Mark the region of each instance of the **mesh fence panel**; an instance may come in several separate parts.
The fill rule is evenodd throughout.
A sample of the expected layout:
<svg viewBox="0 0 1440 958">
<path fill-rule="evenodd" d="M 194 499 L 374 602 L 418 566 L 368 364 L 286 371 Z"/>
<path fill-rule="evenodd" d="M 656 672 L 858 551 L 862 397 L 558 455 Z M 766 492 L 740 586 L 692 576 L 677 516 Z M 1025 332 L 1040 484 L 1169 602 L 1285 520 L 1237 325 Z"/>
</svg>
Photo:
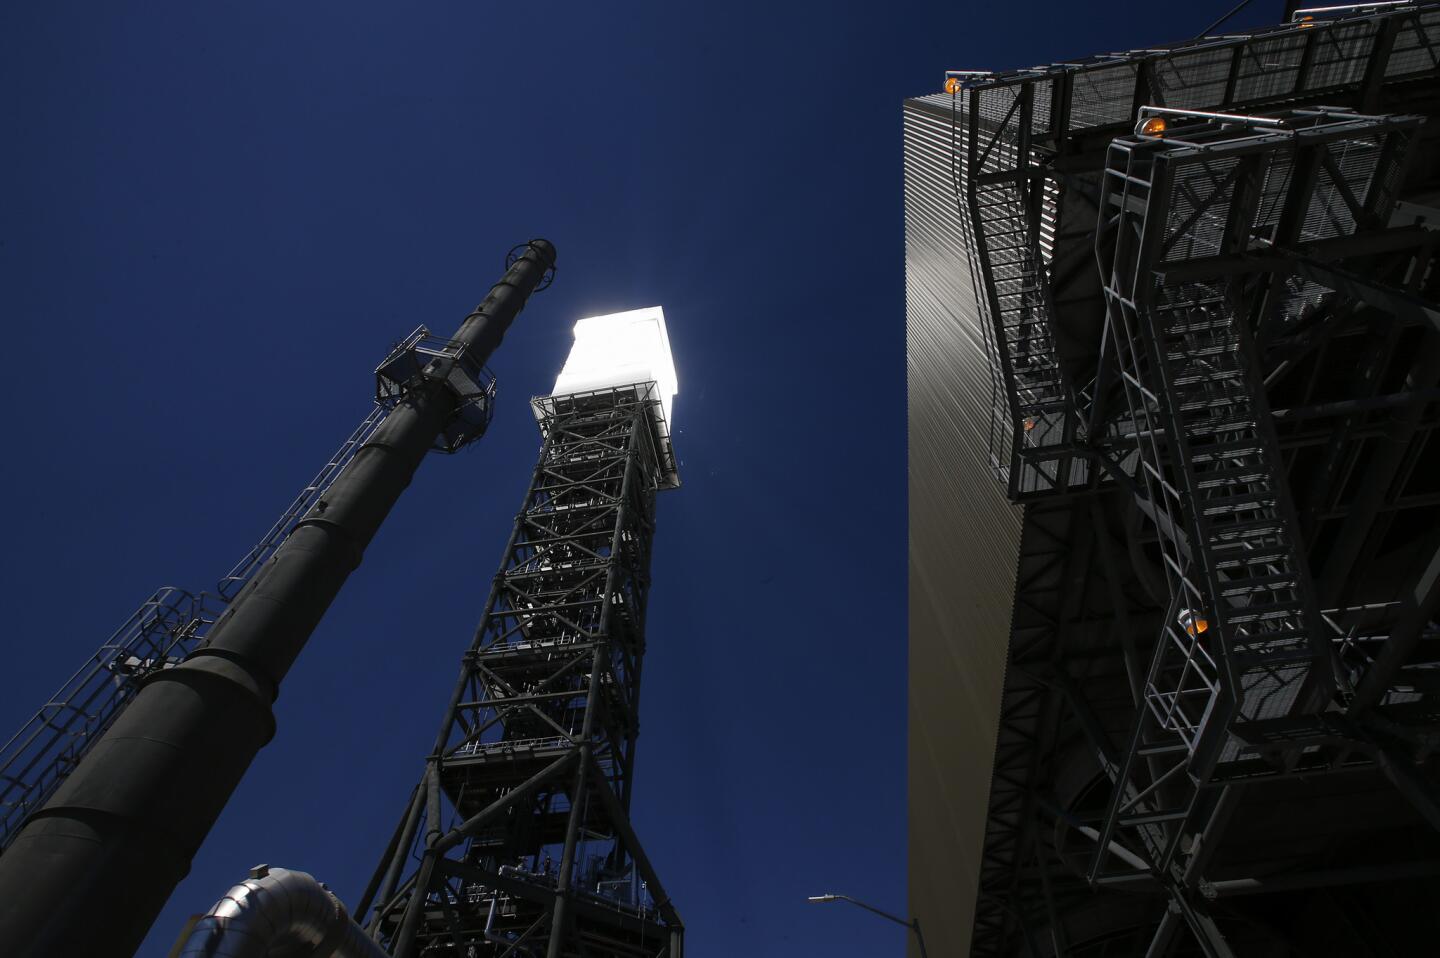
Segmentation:
<svg viewBox="0 0 1440 958">
<path fill-rule="evenodd" d="M 1234 182 L 1231 175 L 1240 161 L 1232 156 L 1183 165 L 1176 173 L 1171 201 L 1163 234 L 1167 260 L 1188 259 L 1218 255 L 1221 251 L 1225 220 L 1234 190 Z"/>
<path fill-rule="evenodd" d="M 978 91 L 978 112 L 981 119 L 999 125 L 1012 125 L 1018 112 L 1018 107 L 1011 112 L 1023 86 L 1018 85 L 986 88 Z"/>
<path fill-rule="evenodd" d="M 1316 48 L 1309 73 L 1304 86 L 1307 91 L 1316 91 L 1360 82 L 1363 78 L 1376 35 L 1377 25 L 1373 20 L 1334 26 L 1316 34 Z"/>
<path fill-rule="evenodd" d="M 1035 82 L 1031 85 L 1033 90 L 1032 101 L 1032 130 L 1037 134 L 1043 134 L 1051 131 L 1054 80 L 1046 78 Z"/>
<path fill-rule="evenodd" d="M 1404 24 L 1397 33 L 1385 73 L 1386 77 L 1397 77 L 1430 71 L 1440 65 L 1440 9 L 1433 9 L 1419 14 L 1415 21 Z"/>
<path fill-rule="evenodd" d="M 1323 167 L 1317 171 L 1317 185 L 1302 227 L 1301 242 L 1349 234 L 1356 229 L 1356 218 L 1346 197 L 1352 198 L 1363 207 L 1367 200 L 1370 187 L 1380 156 L 1380 140 L 1376 138 L 1355 138 L 1336 142 L 1331 146 L 1330 158 L 1333 168 L 1340 174 L 1338 186 L 1330 168 Z"/>
<path fill-rule="evenodd" d="M 1288 95 L 1295 90 L 1307 37 L 1302 32 L 1259 40 L 1243 48 L 1234 97 L 1238 101 L 1242 102 Z"/>
<path fill-rule="evenodd" d="M 1131 61 L 1111 67 L 1075 73 L 1072 78 L 1070 130 L 1122 122 L 1131 117 L 1138 65 Z"/>
<path fill-rule="evenodd" d="M 1200 109 L 1216 106 L 1223 103 L 1231 65 L 1236 51 L 1230 48 L 1219 48 L 1172 56 L 1154 61 L 1152 74 L 1159 104 L 1173 108 Z"/>
<path fill-rule="evenodd" d="M 1286 152 L 1276 155 L 1265 169 L 1252 232 L 1256 237 L 1271 240 L 1283 214 L 1285 200 L 1291 185 L 1291 176 L 1293 169 L 1293 156 Z"/>
</svg>

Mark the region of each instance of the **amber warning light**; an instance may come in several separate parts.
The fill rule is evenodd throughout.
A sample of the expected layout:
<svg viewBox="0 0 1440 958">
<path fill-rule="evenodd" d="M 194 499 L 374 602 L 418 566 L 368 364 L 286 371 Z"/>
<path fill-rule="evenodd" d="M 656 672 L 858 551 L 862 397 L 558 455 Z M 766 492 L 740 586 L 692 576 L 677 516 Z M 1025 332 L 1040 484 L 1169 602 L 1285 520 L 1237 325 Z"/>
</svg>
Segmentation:
<svg viewBox="0 0 1440 958">
<path fill-rule="evenodd" d="M 1177 618 L 1178 623 L 1185 630 L 1186 634 L 1195 638 L 1209 630 L 1209 623 L 1203 615 L 1190 609 L 1182 609 Z"/>
<path fill-rule="evenodd" d="M 1163 117 L 1151 116 L 1140 120 L 1136 128 L 1136 135 L 1161 137 L 1167 129 L 1167 122 Z"/>
<path fill-rule="evenodd" d="M 973 79 L 991 76 L 991 72 L 984 70 L 949 70 L 945 72 L 946 77 L 943 88 L 946 93 L 953 95 L 961 92 L 967 79 Z"/>
</svg>

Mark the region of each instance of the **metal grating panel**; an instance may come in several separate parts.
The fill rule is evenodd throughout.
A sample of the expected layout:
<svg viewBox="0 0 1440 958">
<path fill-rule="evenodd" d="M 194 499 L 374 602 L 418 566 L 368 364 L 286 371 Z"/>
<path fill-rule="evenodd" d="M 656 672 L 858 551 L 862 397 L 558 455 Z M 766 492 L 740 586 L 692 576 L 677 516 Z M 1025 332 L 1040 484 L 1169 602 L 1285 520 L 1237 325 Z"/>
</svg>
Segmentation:
<svg viewBox="0 0 1440 958">
<path fill-rule="evenodd" d="M 1404 77 L 1431 71 L 1440 66 L 1440 9 L 1431 9 L 1421 13 L 1413 20 L 1402 25 L 1397 33 L 1385 73 L 1387 78 Z"/>
<path fill-rule="evenodd" d="M 1075 73 L 1072 81 L 1069 130 L 1073 131 L 1090 127 L 1103 126 L 1126 121 L 1132 115 L 1137 69 L 1135 62 L 1123 62 L 1118 65 Z"/>
<path fill-rule="evenodd" d="M 1306 92 L 1311 92 L 1358 83 L 1363 79 L 1377 32 L 1377 21 L 1361 21 L 1325 27 L 1317 27 L 1314 31 L 1316 49 L 1313 55 L 1313 64 L 1305 83 Z"/>
<path fill-rule="evenodd" d="M 1241 49 L 1241 60 L 1233 99 L 1239 102 L 1271 99 L 1291 94 L 1295 89 L 1308 38 L 1307 34 L 1300 32 L 1257 40 Z"/>
<path fill-rule="evenodd" d="M 1156 103 L 1174 108 L 1197 109 L 1213 107 L 1224 101 L 1234 50 L 1222 47 L 1160 58 L 1153 62 L 1153 80 Z"/>
</svg>

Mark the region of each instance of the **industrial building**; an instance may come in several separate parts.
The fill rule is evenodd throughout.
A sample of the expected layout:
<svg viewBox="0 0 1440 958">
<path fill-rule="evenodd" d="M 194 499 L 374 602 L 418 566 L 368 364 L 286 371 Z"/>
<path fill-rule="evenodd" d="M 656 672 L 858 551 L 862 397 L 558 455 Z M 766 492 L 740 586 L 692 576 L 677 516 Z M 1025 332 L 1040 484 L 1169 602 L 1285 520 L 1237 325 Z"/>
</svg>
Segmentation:
<svg viewBox="0 0 1440 958">
<path fill-rule="evenodd" d="M 1003 72 L 952 71 L 940 91 L 904 103 L 910 502 L 910 904 L 932 954 L 1046 956 L 1428 954 L 1440 932 L 1440 783 L 1432 751 L 1440 731 L 1440 450 L 1433 444 L 1440 369 L 1440 4 L 1381 3 L 1296 11 L 1274 26 Z"/>
</svg>

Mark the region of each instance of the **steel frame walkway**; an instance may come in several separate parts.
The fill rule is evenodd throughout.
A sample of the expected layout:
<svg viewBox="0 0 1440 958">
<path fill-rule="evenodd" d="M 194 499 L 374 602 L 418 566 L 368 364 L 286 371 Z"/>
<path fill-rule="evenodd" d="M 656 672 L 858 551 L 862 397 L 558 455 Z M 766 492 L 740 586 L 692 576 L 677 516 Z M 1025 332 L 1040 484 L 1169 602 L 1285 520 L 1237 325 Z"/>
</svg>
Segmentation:
<svg viewBox="0 0 1440 958">
<path fill-rule="evenodd" d="M 956 141 L 956 188 L 966 211 L 967 246 L 984 281 L 980 305 L 990 320 L 988 347 L 1006 386 L 1008 421 L 994 423 L 996 469 L 1017 501 L 1066 492 L 1091 482 L 1089 463 L 1076 450 L 1099 423 L 1089 408 L 1098 385 L 1068 363 L 1050 289 L 1054 243 L 1077 155 L 1102 149 L 1111 137 L 1133 122 L 1141 106 L 1252 111 L 1267 104 L 1339 94 L 1372 104 L 1382 87 L 1431 77 L 1440 65 L 1440 5 L 1387 7 L 1360 15 L 1292 22 L 1241 35 L 1206 37 L 1180 44 L 975 77 L 958 70 L 950 94 L 922 98 L 951 109 Z"/>
</svg>

